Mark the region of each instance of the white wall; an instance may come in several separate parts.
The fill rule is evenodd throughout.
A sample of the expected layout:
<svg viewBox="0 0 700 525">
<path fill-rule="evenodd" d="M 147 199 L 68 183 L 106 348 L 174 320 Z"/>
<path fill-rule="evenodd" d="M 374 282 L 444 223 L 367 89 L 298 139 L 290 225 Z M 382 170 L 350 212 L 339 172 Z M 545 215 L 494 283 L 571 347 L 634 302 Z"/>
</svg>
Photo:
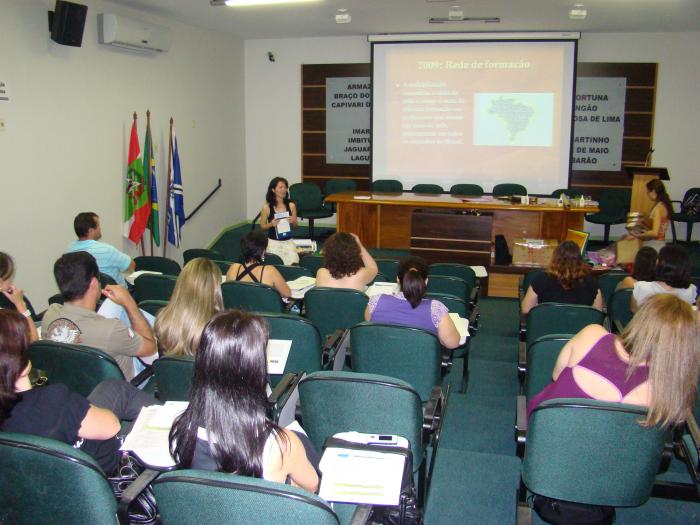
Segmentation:
<svg viewBox="0 0 700 525">
<path fill-rule="evenodd" d="M 287 177 L 291 183 L 301 181 L 301 95 L 300 78 L 301 64 L 363 62 L 370 62 L 370 46 L 364 37 L 282 40 L 257 40 L 245 42 L 246 130 L 246 169 L 248 180 L 247 207 L 250 218 L 259 210 L 269 178 L 279 175 Z M 700 120 L 700 104 L 696 103 L 694 91 L 700 83 L 700 63 L 696 57 L 700 44 L 700 33 L 602 34 L 584 34 L 579 44 L 579 60 L 602 62 L 659 62 L 653 164 L 668 167 L 671 177 L 669 192 L 674 199 L 680 199 L 687 188 L 699 185 L 697 162 L 697 124 Z M 602 236 L 602 227 L 585 223 L 594 236 Z M 276 55 L 276 63 L 267 61 L 267 50 Z M 678 234 L 684 238 L 686 229 L 680 224 Z M 621 235 L 624 227 L 618 226 L 612 234 Z"/>
<path fill-rule="evenodd" d="M 147 109 L 151 110 L 162 224 L 165 220 L 169 117 L 175 118 L 185 193 L 185 209 L 188 214 L 221 178 L 224 188 L 184 227 L 182 249 L 206 246 L 223 227 L 245 219 L 244 131 L 243 126 L 243 43 L 231 37 L 130 11 L 99 0 L 82 1 L 90 6 L 81 49 L 53 44 L 48 34 L 47 11 L 53 8 L 54 0 L 0 0 L 0 79 L 10 85 L 10 103 L 0 102 L 0 116 L 5 122 L 5 130 L 0 132 L 0 169 L 4 204 L 0 207 L 1 250 L 13 255 L 18 266 L 17 280 L 38 308 L 43 306 L 48 297 L 57 291 L 52 274 L 52 263 L 75 237 L 71 222 L 78 211 L 96 211 L 102 219 L 103 240 L 135 256 L 138 249 L 122 236 L 123 196 L 128 141 L 133 111 L 138 111 L 139 147 L 143 148 Z M 173 43 L 169 53 L 149 54 L 126 51 L 97 44 L 97 13 L 116 12 L 171 27 Z M 168 245 L 168 255 L 181 260 L 180 254 Z"/>
</svg>

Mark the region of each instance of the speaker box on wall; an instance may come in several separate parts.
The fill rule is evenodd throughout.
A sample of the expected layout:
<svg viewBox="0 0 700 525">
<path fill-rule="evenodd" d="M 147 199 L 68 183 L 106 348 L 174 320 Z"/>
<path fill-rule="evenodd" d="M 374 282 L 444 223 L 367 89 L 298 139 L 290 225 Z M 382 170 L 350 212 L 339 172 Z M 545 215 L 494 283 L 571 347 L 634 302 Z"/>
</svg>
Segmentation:
<svg viewBox="0 0 700 525">
<path fill-rule="evenodd" d="M 51 39 L 59 44 L 77 47 L 81 46 L 87 11 L 88 7 L 86 5 L 78 4 L 62 0 L 56 0 L 54 12 L 51 18 Z"/>
</svg>

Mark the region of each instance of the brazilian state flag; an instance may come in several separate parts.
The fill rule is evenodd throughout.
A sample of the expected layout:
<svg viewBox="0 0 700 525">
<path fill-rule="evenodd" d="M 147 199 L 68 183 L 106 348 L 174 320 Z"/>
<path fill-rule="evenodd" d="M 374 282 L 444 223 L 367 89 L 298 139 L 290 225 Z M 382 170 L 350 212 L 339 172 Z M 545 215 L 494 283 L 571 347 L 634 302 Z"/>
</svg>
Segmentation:
<svg viewBox="0 0 700 525">
<path fill-rule="evenodd" d="M 160 246 L 158 202 L 157 183 L 155 168 L 155 161 L 153 153 L 153 148 L 150 125 L 149 121 L 147 128 L 145 137 L 143 161 L 144 173 L 149 181 L 150 193 L 150 210 L 151 210 L 148 227 L 151 232 L 152 239 L 156 246 Z"/>
</svg>

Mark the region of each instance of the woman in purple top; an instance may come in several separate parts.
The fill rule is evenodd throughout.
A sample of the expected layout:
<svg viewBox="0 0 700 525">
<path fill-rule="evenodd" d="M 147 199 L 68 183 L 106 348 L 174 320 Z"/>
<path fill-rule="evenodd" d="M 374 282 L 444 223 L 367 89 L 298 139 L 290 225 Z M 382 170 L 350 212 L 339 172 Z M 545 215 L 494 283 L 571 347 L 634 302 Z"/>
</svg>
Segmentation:
<svg viewBox="0 0 700 525">
<path fill-rule="evenodd" d="M 693 311 L 689 304 L 670 294 L 660 294 L 648 300 L 635 315 L 619 338 L 609 333 L 601 325 L 590 325 L 574 336 L 561 351 L 552 374 L 554 381 L 528 402 L 528 417 L 537 406 L 545 400 L 559 398 L 583 398 L 637 405 L 648 407 L 648 413 L 643 425 L 648 426 L 666 426 L 684 421 L 692 411 L 700 366 L 700 331 Z"/>
<path fill-rule="evenodd" d="M 451 318 L 445 305 L 439 301 L 423 298 L 426 292 L 428 280 L 428 268 L 426 263 L 421 257 L 408 257 L 401 261 L 398 269 L 397 280 L 402 291 L 396 295 L 382 294 L 370 298 L 365 314 L 365 320 L 374 322 L 400 325 L 421 328 L 436 334 L 442 345 L 449 349 L 453 349 L 459 346 L 460 336 Z"/>
</svg>

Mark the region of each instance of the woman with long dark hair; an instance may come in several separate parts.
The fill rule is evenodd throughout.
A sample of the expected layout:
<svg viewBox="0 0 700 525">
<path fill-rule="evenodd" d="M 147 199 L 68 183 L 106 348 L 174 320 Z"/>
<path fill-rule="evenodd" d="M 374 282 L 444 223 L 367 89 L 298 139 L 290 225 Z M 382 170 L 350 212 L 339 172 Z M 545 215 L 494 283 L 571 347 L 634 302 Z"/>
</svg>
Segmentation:
<svg viewBox="0 0 700 525">
<path fill-rule="evenodd" d="M 657 251 L 653 248 L 649 246 L 642 246 L 636 254 L 631 276 L 630 274 L 620 281 L 616 287 L 616 291 L 620 289 L 633 288 L 638 281 L 645 281 L 650 282 L 655 280 L 658 255 Z"/>
<path fill-rule="evenodd" d="M 267 377 L 265 352 L 268 338 L 268 329 L 263 319 L 238 310 L 230 310 L 216 315 L 205 327 L 195 359 L 191 396 L 188 408 L 176 420 L 170 432 L 171 453 L 181 467 L 220 471 L 261 478 L 282 483 L 289 479 L 292 484 L 313 492 L 318 487 L 318 476 L 306 455 L 304 445 L 295 433 L 279 427 L 266 417 L 267 402 L 266 393 Z"/>
<path fill-rule="evenodd" d="M 443 346 L 449 349 L 453 349 L 459 346 L 460 336 L 452 320 L 448 314 L 447 308 L 442 302 L 425 298 L 428 281 L 428 267 L 425 261 L 419 257 L 412 256 L 402 259 L 399 265 L 397 276 L 401 291 L 397 295 L 382 294 L 373 296 L 369 301 L 365 314 L 365 319 L 369 321 L 415 327 L 427 330 L 435 334 Z"/>
<path fill-rule="evenodd" d="M 671 200 L 662 181 L 658 179 L 654 179 L 649 181 L 646 185 L 647 193 L 648 198 L 654 203 L 646 223 L 647 228 L 640 232 L 631 233 L 625 238 L 635 238 L 643 241 L 644 245 L 652 247 L 658 251 L 666 244 L 665 241 L 666 232 L 670 223 L 670 219 L 673 213 L 673 209 Z"/>
<path fill-rule="evenodd" d="M 553 255 L 549 267 L 545 273 L 537 277 L 528 288 L 521 304 L 521 312 L 526 315 L 535 305 L 546 302 L 552 302 L 592 306 L 598 310 L 602 310 L 603 304 L 602 294 L 598 288 L 597 282 L 590 274 L 590 268 L 581 257 L 580 250 L 577 244 L 572 241 L 564 241 L 558 246 Z"/>
<path fill-rule="evenodd" d="M 291 202 L 289 196 L 289 183 L 284 177 L 275 177 L 269 183 L 260 217 L 260 225 L 263 231 L 267 232 L 269 240 L 267 251 L 281 257 L 285 265 L 295 264 L 300 262 L 291 236 L 291 230 L 287 233 L 280 233 L 279 227 L 286 221 L 291 228 L 297 227 L 297 211 L 295 203 Z"/>
</svg>

